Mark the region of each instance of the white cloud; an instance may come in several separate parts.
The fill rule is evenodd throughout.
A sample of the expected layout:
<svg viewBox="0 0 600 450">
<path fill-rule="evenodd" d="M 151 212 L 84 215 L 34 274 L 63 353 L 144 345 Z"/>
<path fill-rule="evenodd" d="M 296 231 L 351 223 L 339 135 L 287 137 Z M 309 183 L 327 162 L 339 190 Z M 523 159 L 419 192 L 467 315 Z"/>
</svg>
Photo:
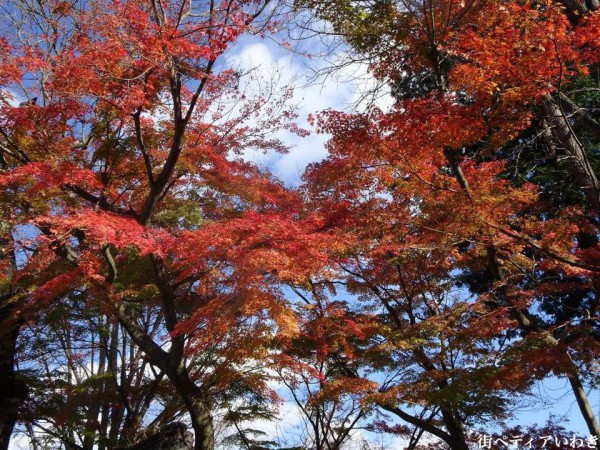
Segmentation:
<svg viewBox="0 0 600 450">
<path fill-rule="evenodd" d="M 30 448 L 30 444 L 29 437 L 23 433 L 15 433 L 12 437 L 9 444 L 9 450 L 27 450 Z"/>
<path fill-rule="evenodd" d="M 367 91 L 375 85 L 373 79 L 368 73 L 365 65 L 355 64 L 347 65 L 336 72 L 309 82 L 315 71 L 329 63 L 310 60 L 305 56 L 284 50 L 274 42 L 255 37 L 244 39 L 229 52 L 226 64 L 236 66 L 241 72 L 253 69 L 254 77 L 253 82 L 260 78 L 267 79 L 276 77 L 281 85 L 290 85 L 294 87 L 294 96 L 291 102 L 298 105 L 298 126 L 313 131 L 310 137 L 303 138 L 288 132 L 281 132 L 278 136 L 291 150 L 286 154 L 280 155 L 266 154 L 256 151 L 250 151 L 244 157 L 271 170 L 273 174 L 292 186 L 299 184 L 301 175 L 308 164 L 323 160 L 327 154 L 325 147 L 327 135 L 317 135 L 307 121 L 309 114 L 314 114 L 326 109 L 343 110 L 354 108 Z M 390 97 L 384 94 L 378 103 L 379 107 L 386 108 L 391 104 Z M 247 78 L 241 83 L 250 83 Z M 309 61 L 313 64 L 312 68 L 308 67 Z"/>
</svg>

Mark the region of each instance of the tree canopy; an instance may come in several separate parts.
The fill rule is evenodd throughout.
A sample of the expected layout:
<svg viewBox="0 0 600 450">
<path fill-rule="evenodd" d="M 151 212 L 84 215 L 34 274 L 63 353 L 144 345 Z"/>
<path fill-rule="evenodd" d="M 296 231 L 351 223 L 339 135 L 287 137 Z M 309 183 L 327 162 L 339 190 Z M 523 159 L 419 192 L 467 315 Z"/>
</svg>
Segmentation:
<svg viewBox="0 0 600 450">
<path fill-rule="evenodd" d="M 408 448 L 468 450 L 485 434 L 503 449 L 502 436 L 517 436 L 541 446 L 540 436 L 569 435 L 567 423 L 513 427 L 521 406 L 543 403 L 532 388 L 550 377 L 566 380 L 578 409 L 571 419 L 585 424 L 587 443 L 600 442 L 600 428 L 589 392 L 598 386 L 600 252 L 600 106 L 600 15 L 597 1 L 499 0 L 299 1 L 292 5 L 272 0 L 68 0 L 10 0 L 4 8 L 0 32 L 0 199 L 0 449 L 7 449 L 15 428 L 28 435 L 31 448 L 109 449 L 145 446 L 154 430 L 192 426 L 195 449 L 342 449 L 363 432 L 402 437 Z M 291 90 L 262 79 L 248 92 L 241 86 L 257 74 L 239 72 L 225 55 L 247 35 L 267 37 L 287 47 L 280 34 L 297 18 L 326 24 L 324 31 L 344 41 L 344 51 L 367 63 L 373 77 L 390 88 L 395 103 L 387 111 L 370 104 L 360 111 L 316 110 L 310 119 L 316 131 L 327 134 L 327 158 L 306 168 L 301 186 L 291 187 L 248 158 L 248 151 L 284 153 L 281 130 L 301 135 Z M 283 391 L 296 406 L 305 426 L 300 439 L 265 434 L 264 423 L 277 422 Z"/>
</svg>

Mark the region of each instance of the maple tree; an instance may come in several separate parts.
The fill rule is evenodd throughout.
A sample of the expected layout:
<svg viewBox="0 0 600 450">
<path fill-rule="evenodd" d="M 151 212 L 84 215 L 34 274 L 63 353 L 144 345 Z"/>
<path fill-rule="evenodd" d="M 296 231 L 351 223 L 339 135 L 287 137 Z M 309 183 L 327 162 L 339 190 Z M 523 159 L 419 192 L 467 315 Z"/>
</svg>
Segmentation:
<svg viewBox="0 0 600 450">
<path fill-rule="evenodd" d="M 306 176 L 308 194 L 341 240 L 331 257 L 339 269 L 339 280 L 358 296 L 364 310 L 381 317 L 379 356 L 398 354 L 388 365 L 387 374 L 415 372 L 399 382 L 365 391 L 365 399 L 446 442 L 450 448 L 468 449 L 467 428 L 486 415 L 502 421 L 517 393 L 526 394 L 532 383 L 551 374 L 567 377 L 590 434 L 599 438 L 600 430 L 583 386 L 597 359 L 598 191 L 596 166 L 598 125 L 593 113 L 578 106 L 572 93 L 599 60 L 595 39 L 598 14 L 580 15 L 597 8 L 596 2 L 496 2 L 474 1 L 339 2 L 333 10 L 325 10 L 320 2 L 307 2 L 359 51 L 369 57 L 374 74 L 390 84 L 397 103 L 387 114 L 374 108 L 361 115 L 327 111 L 315 117 L 318 127 L 331 135 L 328 160 L 313 167 Z M 517 178 L 510 169 L 533 156 L 522 144 L 524 137 L 545 136 L 539 145 L 553 146 L 554 157 L 532 163 L 539 174 L 545 166 L 570 183 L 579 200 L 566 206 L 549 191 L 547 181 L 530 173 Z M 365 368 L 378 366 L 357 359 L 353 379 L 371 379 Z M 419 405 L 416 414 L 410 414 L 412 405 Z"/>
<path fill-rule="evenodd" d="M 163 420 L 182 410 L 189 415 L 195 434 L 195 449 L 214 448 L 213 409 L 231 389 L 265 395 L 268 376 L 261 368 L 270 363 L 267 349 L 276 335 L 282 338 L 295 330 L 294 316 L 269 278 L 278 269 L 280 279 L 303 276 L 291 269 L 291 257 L 303 243 L 296 228 L 288 226 L 299 198 L 242 157 L 246 150 L 283 151 L 285 146 L 271 136 L 275 130 L 293 126 L 294 112 L 285 106 L 290 94 L 272 87 L 253 95 L 240 91 L 240 73 L 223 65 L 222 56 L 241 34 L 267 34 L 277 29 L 278 4 L 268 1 L 57 1 L 10 1 L 1 39 L 0 182 L 2 205 L 2 328 L 0 362 L 2 373 L 0 448 L 6 448 L 20 407 L 26 396 L 25 380 L 15 371 L 15 348 L 22 326 L 42 327 L 44 320 L 66 314 L 58 323 L 75 333 L 80 326 L 72 312 L 83 308 L 93 328 L 82 339 L 94 337 L 94 323 L 101 328 L 95 336 L 106 338 L 103 322 L 113 331 L 110 339 L 97 347 L 98 353 L 71 355 L 76 339 L 65 346 L 67 374 L 55 373 L 53 382 L 65 389 L 65 399 L 46 412 L 56 423 L 55 437 L 64 437 L 67 445 L 108 446 L 134 439 L 150 402 L 154 401 L 157 387 L 168 381 L 177 405 Z M 98 372 L 74 390 L 68 377 L 95 363 Z M 113 346 L 133 345 L 127 360 L 115 365 Z M 97 377 L 119 375 L 134 378 L 94 388 Z M 86 429 L 80 441 L 65 425 L 66 418 Z M 94 403 L 94 392 L 115 403 L 110 408 Z M 157 371 L 155 380 L 145 380 L 148 365 Z M 94 310 L 100 323 L 89 316 Z"/>
<path fill-rule="evenodd" d="M 329 283 L 320 283 L 309 279 L 305 290 L 291 285 L 292 292 L 301 300 L 297 312 L 300 324 L 300 333 L 287 345 L 285 354 L 290 360 L 279 372 L 279 378 L 289 391 L 292 398 L 306 424 L 306 428 L 301 434 L 303 448 L 326 449 L 343 448 L 352 437 L 357 428 L 372 412 L 372 408 L 362 402 L 362 393 L 375 384 L 358 380 L 354 384 L 348 379 L 340 383 L 340 378 L 345 378 L 345 373 L 339 364 L 339 358 L 345 357 L 347 353 L 355 354 L 355 346 L 367 338 L 372 321 L 370 317 L 359 314 L 353 314 L 347 302 L 327 299 L 326 291 L 333 292 Z"/>
</svg>

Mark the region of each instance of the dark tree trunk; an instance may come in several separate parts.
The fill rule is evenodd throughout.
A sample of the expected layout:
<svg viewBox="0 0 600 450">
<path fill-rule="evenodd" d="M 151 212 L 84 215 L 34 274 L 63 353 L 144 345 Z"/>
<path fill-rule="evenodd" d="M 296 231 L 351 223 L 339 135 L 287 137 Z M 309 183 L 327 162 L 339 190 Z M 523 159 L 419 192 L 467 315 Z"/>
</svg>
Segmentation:
<svg viewBox="0 0 600 450">
<path fill-rule="evenodd" d="M 442 415 L 447 431 L 450 436 L 446 441 L 452 450 L 469 450 L 469 449 L 464 432 L 462 420 L 458 418 L 456 414 L 449 410 L 442 409 Z"/>
<path fill-rule="evenodd" d="M 12 293 L 1 296 L 0 313 L 0 450 L 7 450 L 17 418 L 19 409 L 27 397 L 28 390 L 24 382 L 18 379 L 15 370 L 15 356 L 17 339 L 20 331 L 21 323 L 15 316 L 16 312 L 15 304 L 11 302 L 12 298 Z"/>
<path fill-rule="evenodd" d="M 170 377 L 179 395 L 182 399 L 190 416 L 195 436 L 195 450 L 214 450 L 214 433 L 213 420 L 208 399 L 206 399 L 202 392 L 193 382 L 189 377 L 186 369 L 177 371 L 174 377 Z"/>
<path fill-rule="evenodd" d="M 542 104 L 548 125 L 557 144 L 557 150 L 562 152 L 568 159 L 571 172 L 574 180 L 584 193 L 591 207 L 594 211 L 595 215 L 600 215 L 600 183 L 593 169 L 581 143 L 575 134 L 559 103 L 549 95 L 543 100 Z"/>
<path fill-rule="evenodd" d="M 580 380 L 576 372 L 573 374 L 567 374 L 568 378 L 580 410 L 591 435 L 595 437 L 600 441 L 600 425 L 596 419 L 591 405 Z"/>
<path fill-rule="evenodd" d="M 212 416 L 209 409 L 203 401 L 196 399 L 191 399 L 189 409 L 195 434 L 195 450 L 214 450 L 214 429 Z"/>
</svg>

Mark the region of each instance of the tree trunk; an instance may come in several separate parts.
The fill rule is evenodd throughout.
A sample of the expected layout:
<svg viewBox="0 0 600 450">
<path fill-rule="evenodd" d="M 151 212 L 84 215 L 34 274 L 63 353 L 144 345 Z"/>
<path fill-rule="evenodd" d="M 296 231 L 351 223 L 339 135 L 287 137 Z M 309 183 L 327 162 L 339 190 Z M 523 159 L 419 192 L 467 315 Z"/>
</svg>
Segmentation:
<svg viewBox="0 0 600 450">
<path fill-rule="evenodd" d="M 469 449 L 464 432 L 462 420 L 456 417 L 456 414 L 449 410 L 442 409 L 442 415 L 447 431 L 451 438 L 446 441 L 452 450 L 469 450 Z"/>
<path fill-rule="evenodd" d="M 572 374 L 570 372 L 567 376 L 571 385 L 574 394 L 580 410 L 583 416 L 591 435 L 596 437 L 600 442 L 600 425 L 596 419 L 586 393 L 580 380 L 576 373 Z"/>
<path fill-rule="evenodd" d="M 21 326 L 21 322 L 14 316 L 16 312 L 15 304 L 11 302 L 14 293 L 9 293 L 1 296 L 0 313 L 0 432 L 0 450 L 7 450 L 16 421 L 19 409 L 27 397 L 28 390 L 26 384 L 17 378 L 15 371 L 15 361 L 16 345 Z"/>
<path fill-rule="evenodd" d="M 551 129 L 552 134 L 558 146 L 557 150 L 560 151 L 568 158 L 572 176 L 575 181 L 584 193 L 590 205 L 594 211 L 595 215 L 600 215 L 600 183 L 592 167 L 581 143 L 573 131 L 564 113 L 559 104 L 548 94 L 542 103 L 547 122 Z"/>
<path fill-rule="evenodd" d="M 185 368 L 178 370 L 174 377 L 169 377 L 173 383 L 179 395 L 182 399 L 190 416 L 195 436 L 195 443 L 194 450 L 214 450 L 214 433 L 213 420 L 209 403 L 201 391 L 188 376 L 187 372 Z"/>
<path fill-rule="evenodd" d="M 125 372 L 128 368 L 123 362 L 120 369 L 117 364 L 119 339 L 121 338 L 124 344 L 126 340 L 124 335 L 120 336 L 119 331 L 120 326 L 118 321 L 107 319 L 107 323 L 110 331 L 110 344 L 107 350 L 107 359 L 109 369 L 113 375 L 113 383 L 117 390 L 122 393 L 125 388 L 123 381 L 125 378 Z M 125 407 L 124 403 L 128 400 L 125 395 L 121 394 L 122 397 L 121 402 L 116 402 L 110 406 L 110 415 L 108 440 L 109 446 L 113 446 L 117 444 Z M 133 364 L 130 364 L 130 370 L 134 370 Z M 125 358 L 125 353 L 123 349 L 123 361 Z"/>
<path fill-rule="evenodd" d="M 212 415 L 203 401 L 196 399 L 191 399 L 188 408 L 192 420 L 192 424 L 195 434 L 195 450 L 214 450 L 214 431 Z"/>
</svg>

